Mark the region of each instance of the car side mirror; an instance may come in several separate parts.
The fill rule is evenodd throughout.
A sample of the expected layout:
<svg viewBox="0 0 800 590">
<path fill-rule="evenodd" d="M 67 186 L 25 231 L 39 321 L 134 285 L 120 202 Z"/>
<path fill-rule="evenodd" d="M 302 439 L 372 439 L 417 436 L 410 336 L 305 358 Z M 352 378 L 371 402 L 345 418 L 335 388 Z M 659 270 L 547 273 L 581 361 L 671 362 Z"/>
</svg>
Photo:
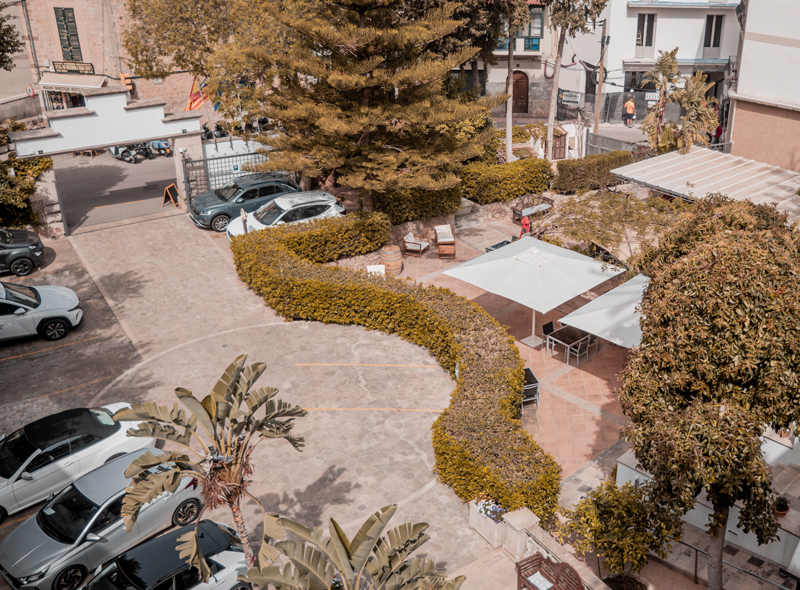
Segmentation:
<svg viewBox="0 0 800 590">
<path fill-rule="evenodd" d="M 244 202 L 244 201 L 243 197 L 239 197 L 235 199 L 235 203 L 239 204 Z"/>
<path fill-rule="evenodd" d="M 14 313 L 14 315 L 23 315 L 28 311 L 23 308 L 17 308 Z"/>
<path fill-rule="evenodd" d="M 52 493 L 48 495 L 45 501 L 48 502 L 52 501 L 54 499 L 55 495 L 55 493 Z"/>
<path fill-rule="evenodd" d="M 21 473 L 19 478 L 26 481 L 31 481 L 34 479 L 32 475 L 28 472 L 26 471 Z"/>
<path fill-rule="evenodd" d="M 88 542 L 93 543 L 102 542 L 106 540 L 102 537 L 94 533 L 89 532 L 84 539 Z"/>
</svg>

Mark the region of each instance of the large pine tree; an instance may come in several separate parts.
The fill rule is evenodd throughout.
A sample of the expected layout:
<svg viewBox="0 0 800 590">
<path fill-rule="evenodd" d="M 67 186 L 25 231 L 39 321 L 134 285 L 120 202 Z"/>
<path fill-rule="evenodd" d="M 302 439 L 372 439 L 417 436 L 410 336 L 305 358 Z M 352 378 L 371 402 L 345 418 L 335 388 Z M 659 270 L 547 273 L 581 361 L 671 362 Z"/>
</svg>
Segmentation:
<svg viewBox="0 0 800 590">
<path fill-rule="evenodd" d="M 430 45 L 454 31 L 460 23 L 452 18 L 454 5 L 432 8 L 421 18 L 408 19 L 399 0 L 343 0 L 336 3 L 308 0 L 301 14 L 272 4 L 263 6 L 283 30 L 279 33 L 287 44 L 279 51 L 262 50 L 247 53 L 248 70 L 257 70 L 260 63 L 266 82 L 258 93 L 259 113 L 280 124 L 280 133 L 262 140 L 271 147 L 269 169 L 295 171 L 305 176 L 324 177 L 334 173 L 338 183 L 360 189 L 383 192 L 390 189 L 417 188 L 437 190 L 453 187 L 458 181 L 454 173 L 463 162 L 480 155 L 493 130 L 488 126 L 476 135 L 459 132 L 464 121 L 483 119 L 491 103 L 448 97 L 442 90 L 442 81 L 476 54 L 477 49 L 463 48 L 447 55 L 438 55 L 429 50 Z M 230 60 L 227 64 L 223 69 L 230 73 Z"/>
</svg>

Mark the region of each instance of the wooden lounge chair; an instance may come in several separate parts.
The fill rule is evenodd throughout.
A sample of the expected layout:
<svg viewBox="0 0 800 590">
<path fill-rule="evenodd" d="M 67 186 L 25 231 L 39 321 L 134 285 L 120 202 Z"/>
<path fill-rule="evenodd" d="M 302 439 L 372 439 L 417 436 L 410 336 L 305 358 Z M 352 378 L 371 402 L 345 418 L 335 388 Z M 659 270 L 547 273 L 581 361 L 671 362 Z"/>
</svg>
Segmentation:
<svg viewBox="0 0 800 590">
<path fill-rule="evenodd" d="M 402 249 L 404 254 L 420 257 L 428 250 L 430 245 L 429 242 L 420 237 L 416 237 L 412 233 L 408 233 L 403 239 Z"/>
<path fill-rule="evenodd" d="M 447 224 L 434 227 L 436 235 L 436 241 L 439 258 L 456 258 L 455 239 L 451 225 Z"/>
</svg>

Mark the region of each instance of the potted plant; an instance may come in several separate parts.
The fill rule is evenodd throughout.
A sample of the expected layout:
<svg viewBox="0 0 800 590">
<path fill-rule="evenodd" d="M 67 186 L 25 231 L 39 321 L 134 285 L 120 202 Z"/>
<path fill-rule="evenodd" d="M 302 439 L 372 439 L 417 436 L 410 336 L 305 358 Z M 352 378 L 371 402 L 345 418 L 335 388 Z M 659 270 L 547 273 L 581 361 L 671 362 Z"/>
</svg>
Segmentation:
<svg viewBox="0 0 800 590">
<path fill-rule="evenodd" d="M 783 496 L 778 496 L 774 502 L 774 506 L 775 512 L 777 516 L 782 516 L 788 513 L 790 507 L 790 503 L 788 499 Z"/>
<path fill-rule="evenodd" d="M 495 548 L 501 546 L 505 540 L 505 526 L 503 522 L 503 515 L 508 511 L 495 502 L 485 493 L 481 493 L 474 500 L 470 502 L 470 525 L 476 530 Z"/>
</svg>

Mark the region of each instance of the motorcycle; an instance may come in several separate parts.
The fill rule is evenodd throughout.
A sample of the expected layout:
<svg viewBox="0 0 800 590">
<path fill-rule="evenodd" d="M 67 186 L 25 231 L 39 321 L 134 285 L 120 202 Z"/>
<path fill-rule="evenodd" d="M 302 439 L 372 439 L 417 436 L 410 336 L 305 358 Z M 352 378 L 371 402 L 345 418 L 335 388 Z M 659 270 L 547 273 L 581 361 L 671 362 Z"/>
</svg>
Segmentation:
<svg viewBox="0 0 800 590">
<path fill-rule="evenodd" d="M 201 139 L 206 140 L 214 138 L 219 138 L 228 136 L 227 132 L 218 122 L 212 132 L 209 128 L 207 124 L 202 124 L 202 130 Z"/>
<path fill-rule="evenodd" d="M 135 146 L 111 146 L 109 150 L 112 156 L 116 159 L 124 161 L 128 163 L 134 164 L 138 162 L 137 158 L 138 152 Z"/>
<path fill-rule="evenodd" d="M 167 140 L 153 140 L 151 143 L 151 147 L 158 152 L 161 156 L 170 156 L 171 154 L 170 142 Z"/>
<path fill-rule="evenodd" d="M 154 153 L 150 146 L 146 143 L 136 143 L 133 147 L 137 153 L 142 155 L 144 158 L 149 160 L 155 157 Z"/>
</svg>

